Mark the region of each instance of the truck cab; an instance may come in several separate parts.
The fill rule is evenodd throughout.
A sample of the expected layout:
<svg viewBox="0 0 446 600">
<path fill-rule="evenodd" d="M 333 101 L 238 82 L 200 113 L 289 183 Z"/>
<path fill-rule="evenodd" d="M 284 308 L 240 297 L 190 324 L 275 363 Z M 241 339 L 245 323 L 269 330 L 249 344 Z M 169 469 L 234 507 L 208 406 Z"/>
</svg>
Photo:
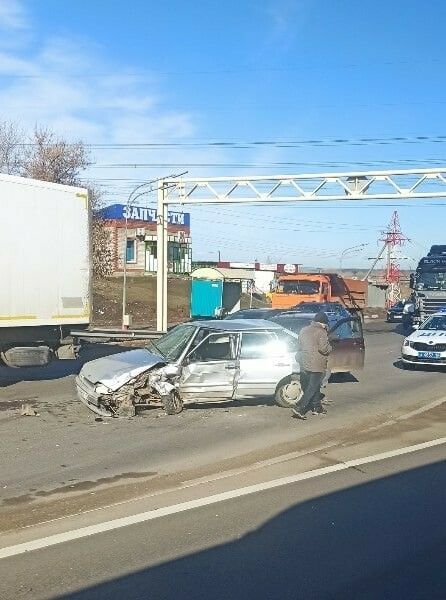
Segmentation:
<svg viewBox="0 0 446 600">
<path fill-rule="evenodd" d="M 331 296 L 331 288 L 329 279 L 326 275 L 316 274 L 297 274 L 295 275 L 281 275 L 277 280 L 274 290 L 271 295 L 272 307 L 281 309 L 294 307 L 304 302 L 328 302 Z"/>
<path fill-rule="evenodd" d="M 300 273 L 292 275 L 279 275 L 271 295 L 272 308 L 281 309 L 293 308 L 303 303 L 339 303 L 350 311 L 359 312 L 366 306 L 367 282 L 357 279 L 342 277 L 335 273 Z"/>
<path fill-rule="evenodd" d="M 446 308 L 446 246 L 434 245 L 428 255 L 420 260 L 415 273 L 410 276 L 410 286 L 413 291 L 412 298 L 415 308 L 413 319 L 413 324 L 417 325 L 424 321 L 427 317 L 442 309 Z"/>
</svg>

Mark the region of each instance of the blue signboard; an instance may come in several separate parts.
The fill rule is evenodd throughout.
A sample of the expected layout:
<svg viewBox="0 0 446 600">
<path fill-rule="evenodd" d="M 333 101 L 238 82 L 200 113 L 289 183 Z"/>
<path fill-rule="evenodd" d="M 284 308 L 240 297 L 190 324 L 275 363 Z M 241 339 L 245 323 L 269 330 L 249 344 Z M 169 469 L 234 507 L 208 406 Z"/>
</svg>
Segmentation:
<svg viewBox="0 0 446 600">
<path fill-rule="evenodd" d="M 150 223 L 156 223 L 157 210 L 153 208 L 120 204 L 115 204 L 106 207 L 100 211 L 102 218 L 114 220 L 122 220 L 126 218 L 130 221 L 142 221 Z M 190 213 L 187 213 L 168 211 L 168 224 L 182 226 L 190 227 Z"/>
</svg>

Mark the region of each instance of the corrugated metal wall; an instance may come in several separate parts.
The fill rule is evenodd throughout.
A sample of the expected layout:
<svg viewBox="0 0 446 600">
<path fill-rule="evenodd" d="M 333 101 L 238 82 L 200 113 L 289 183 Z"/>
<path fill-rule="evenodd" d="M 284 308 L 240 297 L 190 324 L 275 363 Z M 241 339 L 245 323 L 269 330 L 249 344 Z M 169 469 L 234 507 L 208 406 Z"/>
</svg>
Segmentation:
<svg viewBox="0 0 446 600">
<path fill-rule="evenodd" d="M 368 297 L 367 306 L 375 308 L 385 308 L 386 304 L 386 288 L 369 283 L 368 286 L 368 290 L 367 299 Z"/>
</svg>

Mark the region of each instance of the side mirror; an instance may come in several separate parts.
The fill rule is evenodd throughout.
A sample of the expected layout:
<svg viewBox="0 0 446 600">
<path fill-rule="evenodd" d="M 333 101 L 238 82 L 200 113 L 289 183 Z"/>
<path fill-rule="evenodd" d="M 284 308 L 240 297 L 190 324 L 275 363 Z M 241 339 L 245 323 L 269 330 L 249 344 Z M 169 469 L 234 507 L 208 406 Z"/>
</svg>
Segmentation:
<svg viewBox="0 0 446 600">
<path fill-rule="evenodd" d="M 412 328 L 415 330 L 419 329 L 420 325 L 421 324 L 416 323 L 418 324 L 414 324 L 413 323 Z"/>
</svg>

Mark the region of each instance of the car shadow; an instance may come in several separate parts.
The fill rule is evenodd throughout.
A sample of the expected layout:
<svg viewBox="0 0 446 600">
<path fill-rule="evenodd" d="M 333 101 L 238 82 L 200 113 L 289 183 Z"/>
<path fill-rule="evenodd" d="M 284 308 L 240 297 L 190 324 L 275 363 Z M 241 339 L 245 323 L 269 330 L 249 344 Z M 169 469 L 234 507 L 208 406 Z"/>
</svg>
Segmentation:
<svg viewBox="0 0 446 600">
<path fill-rule="evenodd" d="M 87 362 L 95 359 L 134 349 L 126 346 L 97 343 L 93 344 L 85 344 L 81 349 L 78 358 L 74 359 L 59 360 L 55 360 L 47 365 L 36 367 L 10 368 L 4 365 L 0 365 L 0 387 L 7 387 L 23 381 L 53 380 L 63 378 L 74 374 L 78 374 L 83 365 Z"/>
<path fill-rule="evenodd" d="M 341 372 L 339 373 L 332 373 L 330 376 L 329 383 L 333 383 L 337 384 L 342 383 L 358 383 L 359 381 L 353 373 L 349 372 Z"/>
<path fill-rule="evenodd" d="M 225 409 L 241 407 L 246 407 L 265 406 L 281 408 L 276 403 L 273 397 L 262 397 L 248 398 L 217 402 L 211 402 L 199 401 L 185 405 L 185 410 L 197 410 L 213 408 L 220 409 Z"/>
<path fill-rule="evenodd" d="M 393 362 L 393 366 L 399 370 L 412 371 L 422 371 L 438 373 L 446 373 L 446 365 L 422 365 L 414 363 L 406 367 L 402 360 L 400 359 Z"/>
<path fill-rule="evenodd" d="M 398 335 L 402 337 L 406 337 L 410 335 L 414 330 L 410 328 L 405 327 L 402 323 L 399 323 L 394 326 L 389 328 L 387 332 Z M 393 324 L 388 324 L 391 325 Z"/>
<path fill-rule="evenodd" d="M 122 544 L 117 543 L 119 534 L 115 532 L 111 538 L 110 561 L 123 571 L 131 568 L 131 557 L 146 552 L 146 561 L 154 565 L 109 580 L 110 567 L 102 567 L 105 580 L 95 585 L 57 597 L 66 600 L 134 600 L 138 599 L 153 600 L 236 600 L 240 599 L 277 600 L 321 599 L 358 600 L 443 599 L 446 586 L 446 570 L 443 563 L 446 550 L 446 522 L 443 515 L 446 498 L 446 463 L 442 461 L 392 474 L 346 487 L 336 487 L 333 480 L 324 488 L 316 481 L 299 483 L 304 500 L 283 511 L 241 537 L 237 537 L 245 513 L 249 525 L 251 513 L 265 508 L 265 491 L 262 496 L 254 495 L 218 505 L 218 521 L 204 509 L 171 516 L 171 530 L 164 518 L 135 526 L 130 534 L 122 532 Z M 211 539 L 226 539 L 230 541 L 201 549 Z M 193 531 L 195 540 L 195 551 L 186 533 Z M 172 547 L 178 558 L 161 560 L 170 554 Z M 98 580 L 97 571 L 91 567 L 90 578 Z M 321 488 L 329 491 L 318 496 L 317 490 Z M 169 538 L 177 540 L 175 546 L 168 543 Z"/>
</svg>

